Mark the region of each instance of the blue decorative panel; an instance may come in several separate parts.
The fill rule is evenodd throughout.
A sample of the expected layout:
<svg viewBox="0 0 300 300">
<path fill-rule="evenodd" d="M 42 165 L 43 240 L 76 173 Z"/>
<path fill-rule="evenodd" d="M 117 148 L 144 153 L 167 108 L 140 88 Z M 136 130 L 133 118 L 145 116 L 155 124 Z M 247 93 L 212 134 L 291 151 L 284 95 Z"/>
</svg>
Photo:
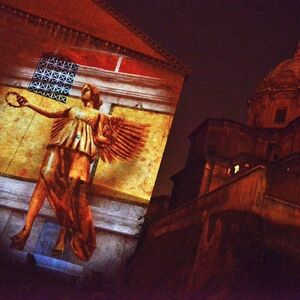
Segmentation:
<svg viewBox="0 0 300 300">
<path fill-rule="evenodd" d="M 52 55 L 43 55 L 39 62 L 37 67 L 35 71 L 31 82 L 28 88 L 28 90 L 56 100 L 65 103 L 67 98 L 66 97 L 69 93 L 78 69 L 78 65 L 64 58 L 58 56 Z"/>
</svg>

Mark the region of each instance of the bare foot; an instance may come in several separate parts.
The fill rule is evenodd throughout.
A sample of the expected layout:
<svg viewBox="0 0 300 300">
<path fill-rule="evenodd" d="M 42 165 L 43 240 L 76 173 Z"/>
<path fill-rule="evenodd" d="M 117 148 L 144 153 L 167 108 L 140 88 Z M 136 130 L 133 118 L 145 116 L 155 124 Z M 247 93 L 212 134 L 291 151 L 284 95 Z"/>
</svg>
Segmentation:
<svg viewBox="0 0 300 300">
<path fill-rule="evenodd" d="M 63 253 L 64 249 L 65 241 L 65 237 L 67 232 L 67 228 L 63 227 L 62 227 L 55 245 L 53 249 L 52 254 L 54 257 L 58 257 L 59 256 Z"/>
<path fill-rule="evenodd" d="M 59 245 L 57 242 L 52 251 L 52 255 L 55 257 L 57 257 L 61 255 L 63 253 L 64 249 L 64 242 L 63 244 L 59 243 Z"/>
<path fill-rule="evenodd" d="M 11 243 L 10 247 L 17 250 L 23 250 L 27 240 L 30 234 L 31 229 L 27 226 L 25 225 L 17 234 L 11 237 L 10 238 L 12 242 Z"/>
</svg>

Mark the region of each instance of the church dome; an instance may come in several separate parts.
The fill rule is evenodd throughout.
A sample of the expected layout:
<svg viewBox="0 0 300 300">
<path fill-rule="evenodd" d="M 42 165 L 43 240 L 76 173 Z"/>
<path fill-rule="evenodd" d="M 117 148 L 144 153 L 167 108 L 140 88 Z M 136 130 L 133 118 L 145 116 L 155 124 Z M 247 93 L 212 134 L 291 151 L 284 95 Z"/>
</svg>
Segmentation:
<svg viewBox="0 0 300 300">
<path fill-rule="evenodd" d="M 295 54 L 293 58 L 286 60 L 281 63 L 262 80 L 257 87 L 256 92 L 262 92 L 265 90 L 275 90 L 279 89 L 279 90 L 300 88 L 300 41 L 298 44 L 298 49 Z"/>
<path fill-rule="evenodd" d="M 261 81 L 256 89 L 254 96 L 248 103 L 248 125 L 253 127 L 274 128 L 285 127 L 292 121 L 300 116 L 300 41 L 298 44 L 298 49 L 292 59 L 289 59 L 282 62 Z"/>
</svg>

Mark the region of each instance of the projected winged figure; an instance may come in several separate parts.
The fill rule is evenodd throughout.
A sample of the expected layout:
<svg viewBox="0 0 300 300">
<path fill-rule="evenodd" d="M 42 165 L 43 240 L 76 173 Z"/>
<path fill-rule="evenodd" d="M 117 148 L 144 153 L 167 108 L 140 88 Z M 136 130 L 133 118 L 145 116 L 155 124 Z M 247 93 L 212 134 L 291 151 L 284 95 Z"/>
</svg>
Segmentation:
<svg viewBox="0 0 300 300">
<path fill-rule="evenodd" d="M 103 161 L 111 163 L 117 160 L 129 161 L 137 157 L 143 149 L 147 135 L 147 126 L 135 123 L 122 118 L 105 115 L 97 111 L 102 104 L 99 90 L 89 84 L 85 84 L 82 89 L 82 107 L 71 107 L 55 111 L 51 111 L 34 104 L 22 96 L 17 95 L 17 102 L 22 107 L 27 107 L 49 118 L 58 118 L 54 122 L 47 150 L 40 171 L 40 176 L 31 198 L 24 226 L 21 231 L 12 237 L 12 248 L 22 250 L 30 234 L 35 219 L 46 197 L 47 198 L 55 212 L 57 218 L 62 227 L 53 251 L 54 257 L 63 253 L 66 233 L 71 232 L 71 247 L 77 257 L 85 261 L 90 258 L 96 246 L 96 240 L 91 211 L 88 202 L 87 196 L 89 185 L 90 165 L 99 156 Z"/>
</svg>

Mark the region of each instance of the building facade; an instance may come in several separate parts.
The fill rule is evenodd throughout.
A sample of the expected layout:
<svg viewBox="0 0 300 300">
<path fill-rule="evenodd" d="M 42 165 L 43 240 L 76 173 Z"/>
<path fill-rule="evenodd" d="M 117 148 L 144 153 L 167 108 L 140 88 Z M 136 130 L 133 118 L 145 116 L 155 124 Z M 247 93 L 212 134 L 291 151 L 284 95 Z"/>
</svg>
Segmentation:
<svg viewBox="0 0 300 300">
<path fill-rule="evenodd" d="M 190 136 L 191 144 L 185 168 L 177 174 L 172 177 L 174 184 L 171 205 L 176 207 L 216 189 L 234 177 L 243 173 L 260 164 L 266 165 L 270 169 L 282 168 L 289 174 L 296 172 L 295 167 L 290 168 L 293 163 L 287 163 L 300 152 L 299 133 L 299 117 L 300 113 L 299 106 L 299 77 L 300 49 L 295 54 L 294 58 L 283 62 L 265 77 L 258 86 L 253 97 L 248 103 L 248 118 L 247 125 L 224 119 L 208 119 L 197 128 Z M 287 200 L 297 202 L 295 197 L 289 196 Z M 293 190 L 293 194 L 297 195 L 297 190 Z"/>
<path fill-rule="evenodd" d="M 148 205 L 184 79 L 190 73 L 182 64 L 103 2 L 92 1 L 2 1 L 1 12 L 2 39 L 1 46 L 1 113 L 0 126 L 1 130 L 0 181 L 0 222 L 1 252 L 18 257 L 32 252 L 38 264 L 80 276 L 94 272 L 115 279 L 135 248 L 141 224 Z M 91 170 L 90 202 L 97 234 L 97 247 L 90 261 L 84 263 L 75 258 L 68 247 L 62 256 L 57 259 L 52 257 L 52 249 L 60 229 L 50 205 L 46 203 L 35 222 L 30 236 L 22 253 L 10 249 L 10 237 L 22 228 L 31 195 L 39 175 L 39 171 L 50 135 L 52 121 L 26 108 L 15 108 L 7 105 L 5 99 L 7 92 L 15 92 L 29 99 L 34 103 L 53 110 L 68 106 L 79 105 L 82 86 L 85 82 L 97 87 L 100 91 L 103 104 L 100 111 L 105 114 L 122 117 L 134 122 L 147 125 L 149 130 L 144 149 L 137 159 L 130 163 L 122 161 L 112 164 L 94 161 Z"/>
<path fill-rule="evenodd" d="M 224 119 L 206 119 L 190 136 L 191 145 L 184 169 L 172 177 L 174 184 L 169 209 L 149 216 L 148 231 L 143 244 L 137 252 L 131 270 L 132 276 L 131 287 L 136 286 L 139 292 L 137 299 L 150 295 L 155 299 L 162 297 L 170 299 L 258 299 L 262 295 L 274 297 L 299 297 L 298 280 L 300 262 L 299 241 L 296 237 L 300 231 L 300 97 L 299 89 L 300 78 L 300 47 L 292 58 L 283 62 L 266 76 L 258 86 L 253 97 L 248 103 L 248 118 L 247 125 Z M 153 201 L 163 209 L 162 201 Z M 153 262 L 145 269 L 146 262 Z"/>
</svg>

